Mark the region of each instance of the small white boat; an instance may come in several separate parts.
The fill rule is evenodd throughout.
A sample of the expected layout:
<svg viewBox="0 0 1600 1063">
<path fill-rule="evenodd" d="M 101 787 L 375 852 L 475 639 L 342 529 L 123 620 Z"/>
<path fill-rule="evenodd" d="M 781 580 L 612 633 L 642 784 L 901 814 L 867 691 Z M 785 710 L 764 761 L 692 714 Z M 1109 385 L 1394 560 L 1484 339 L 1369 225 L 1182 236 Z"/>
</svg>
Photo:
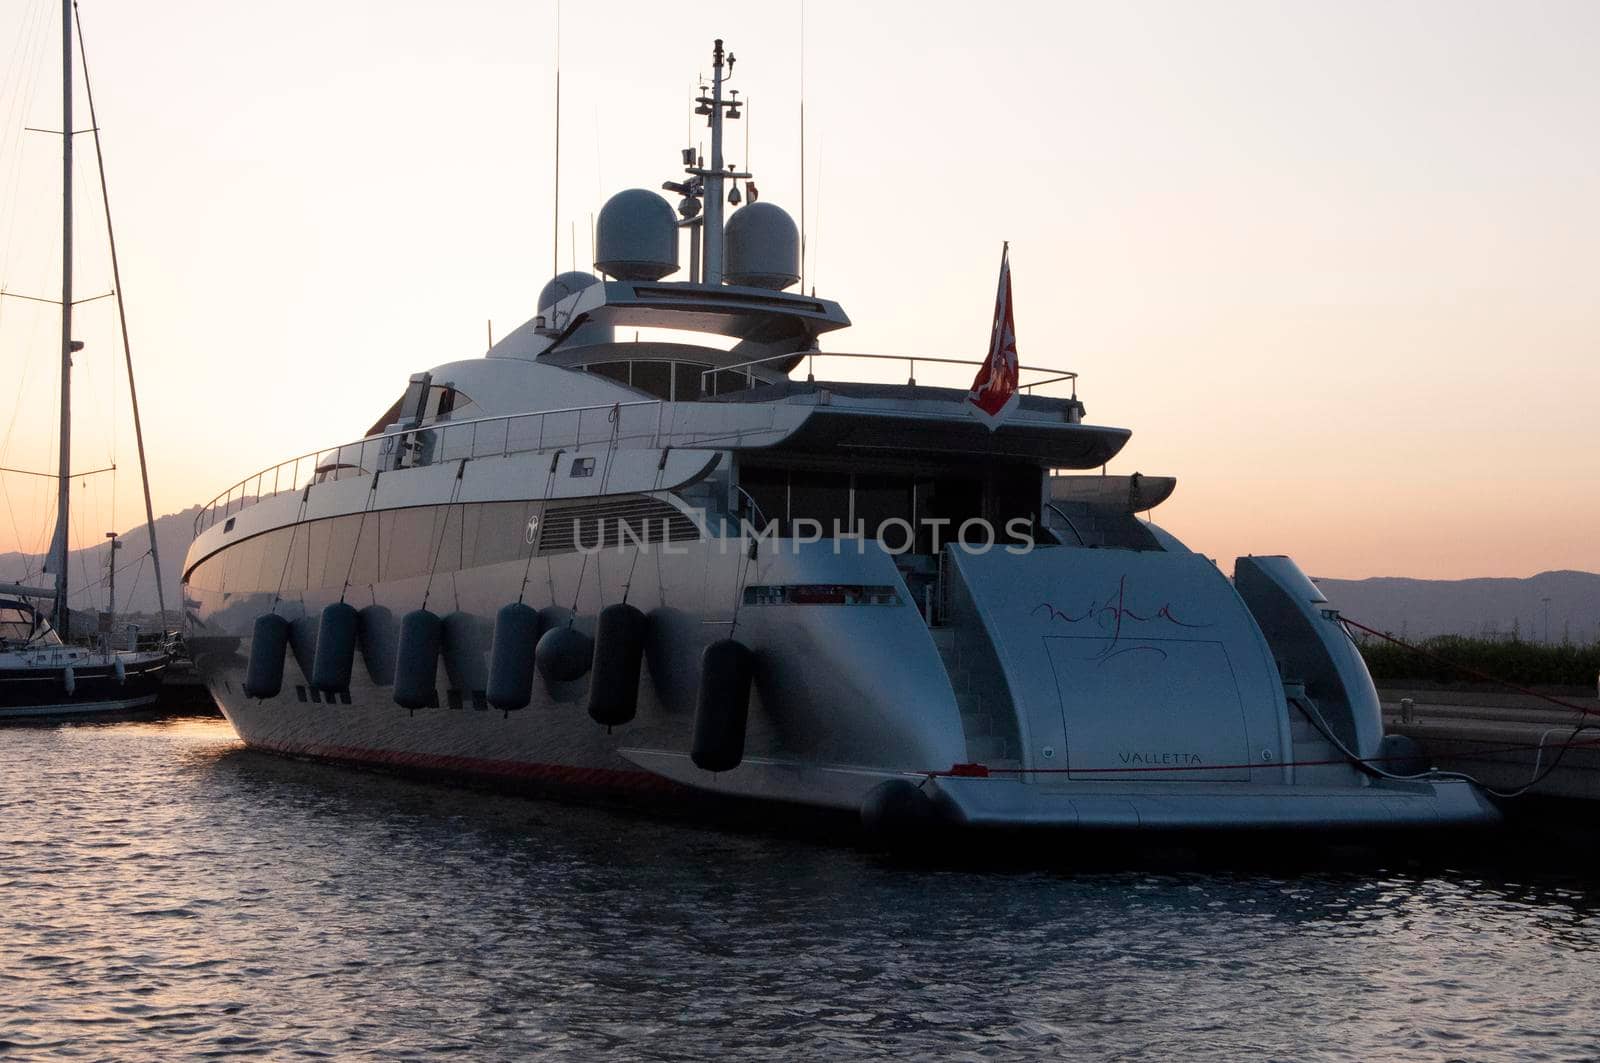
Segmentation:
<svg viewBox="0 0 1600 1063">
<path fill-rule="evenodd" d="M 686 150 L 677 208 L 651 190 L 622 191 L 598 215 L 596 276 L 565 273 L 546 286 L 537 315 L 479 356 L 416 372 L 369 436 L 255 473 L 202 509 L 183 574 L 190 647 L 215 698 L 246 744 L 280 753 L 578 791 L 639 793 L 657 807 L 709 798 L 861 812 L 873 824 L 1095 829 L 1428 828 L 1489 822 L 1497 813 L 1470 783 L 1424 774 L 1395 778 L 1404 744 L 1385 737 L 1374 686 L 1332 607 L 1287 557 L 1239 558 L 1233 580 L 1143 515 L 1172 493 L 1171 479 L 1098 475 L 1131 433 L 1087 421 L 1072 372 L 1016 365 L 1003 284 L 994 343 L 973 390 L 917 384 L 911 358 L 905 385 L 851 381 L 862 356 L 820 351 L 819 339 L 850 324 L 839 304 L 797 291 L 797 227 L 770 202 L 748 202 L 723 223 L 723 204 L 747 177 L 723 160 L 721 126 L 737 109 L 721 84 L 734 59 L 718 43 L 699 111 L 710 121 L 710 164 Z M 617 342 L 640 328 L 675 330 L 682 339 Z M 987 388 L 1007 371 L 1016 377 L 987 409 Z M 687 278 L 677 280 L 681 244 L 689 246 Z"/>
</svg>

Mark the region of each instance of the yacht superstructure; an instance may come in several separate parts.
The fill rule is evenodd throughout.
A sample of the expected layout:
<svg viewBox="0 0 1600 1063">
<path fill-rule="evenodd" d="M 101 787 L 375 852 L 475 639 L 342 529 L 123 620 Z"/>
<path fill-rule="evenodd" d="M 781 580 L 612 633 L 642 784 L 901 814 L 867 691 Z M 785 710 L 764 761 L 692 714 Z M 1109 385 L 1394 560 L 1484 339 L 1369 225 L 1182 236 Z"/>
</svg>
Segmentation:
<svg viewBox="0 0 1600 1063">
<path fill-rule="evenodd" d="M 538 315 L 478 357 L 419 372 L 364 439 L 287 461 L 238 483 L 201 512 L 183 575 L 190 647 L 212 694 L 247 744 L 281 753 L 567 787 L 749 798 L 978 827 L 1177 828 L 1424 826 L 1484 822 L 1495 812 L 1465 781 L 1392 775 L 1373 683 L 1329 604 L 1287 557 L 1239 558 L 1233 580 L 1141 514 L 1172 493 L 1171 479 L 1102 475 L 1131 433 L 1086 422 L 1073 373 L 1021 366 L 1023 394 L 997 427 L 975 416 L 966 390 L 924 385 L 849 381 L 850 356 L 820 351 L 819 338 L 850 323 L 839 304 L 796 291 L 799 234 L 781 209 L 755 200 L 721 218 L 744 175 L 721 158 L 721 122 L 738 114 L 721 83 L 733 60 L 718 41 L 700 109 L 712 128 L 710 164 L 686 150 L 678 209 L 640 188 L 613 196 L 597 219 L 596 276 L 564 273 L 545 286 Z M 643 329 L 681 333 L 682 341 L 616 339 Z M 690 246 L 687 280 L 675 280 L 681 243 Z"/>
</svg>

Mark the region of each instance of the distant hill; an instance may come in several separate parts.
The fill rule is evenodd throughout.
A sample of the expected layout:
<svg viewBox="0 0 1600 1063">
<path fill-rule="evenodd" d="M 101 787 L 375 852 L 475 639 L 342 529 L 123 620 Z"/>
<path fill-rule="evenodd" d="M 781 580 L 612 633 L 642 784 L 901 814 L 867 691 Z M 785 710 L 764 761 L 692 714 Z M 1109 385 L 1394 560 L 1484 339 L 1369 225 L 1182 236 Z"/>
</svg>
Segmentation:
<svg viewBox="0 0 1600 1063">
<path fill-rule="evenodd" d="M 147 526 L 142 522 L 122 533 L 117 578 L 118 613 L 156 613 L 158 606 L 153 570 L 148 556 Z M 166 587 L 166 603 L 170 615 L 180 611 L 179 585 L 182 563 L 193 536 L 193 526 L 198 506 L 157 518 L 156 529 Z M 106 560 L 111 548 L 108 541 L 95 546 L 71 552 L 69 574 L 70 606 L 76 610 L 103 609 L 106 603 Z M 0 582 L 14 582 L 49 587 L 53 577 L 41 574 L 43 556 L 13 552 L 0 554 Z"/>
<path fill-rule="evenodd" d="M 1544 572 L 1529 578 L 1483 578 L 1456 580 L 1431 580 L 1391 577 L 1358 580 L 1318 579 L 1314 582 L 1342 613 L 1364 624 L 1402 637 L 1423 638 L 1445 634 L 1491 637 L 1515 637 L 1534 642 L 1546 642 L 1546 597 L 1548 601 L 1548 639 L 1553 642 L 1593 643 L 1600 640 L 1600 574 L 1569 570 Z"/>
</svg>

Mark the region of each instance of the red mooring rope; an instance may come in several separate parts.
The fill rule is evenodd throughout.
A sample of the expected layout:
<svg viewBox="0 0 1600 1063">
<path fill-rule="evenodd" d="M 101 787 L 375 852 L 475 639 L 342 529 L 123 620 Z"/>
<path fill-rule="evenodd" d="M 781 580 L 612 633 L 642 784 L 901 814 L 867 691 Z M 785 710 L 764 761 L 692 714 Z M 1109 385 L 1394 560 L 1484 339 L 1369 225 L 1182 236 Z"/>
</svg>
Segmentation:
<svg viewBox="0 0 1600 1063">
<path fill-rule="evenodd" d="M 1527 688 L 1450 660 L 1421 647 L 1413 645 L 1347 617 L 1339 616 L 1342 623 L 1383 639 L 1419 655 L 1439 662 L 1482 680 L 1522 693 L 1586 715 L 1600 715 L 1596 710 L 1589 709 L 1575 703 Z"/>
</svg>

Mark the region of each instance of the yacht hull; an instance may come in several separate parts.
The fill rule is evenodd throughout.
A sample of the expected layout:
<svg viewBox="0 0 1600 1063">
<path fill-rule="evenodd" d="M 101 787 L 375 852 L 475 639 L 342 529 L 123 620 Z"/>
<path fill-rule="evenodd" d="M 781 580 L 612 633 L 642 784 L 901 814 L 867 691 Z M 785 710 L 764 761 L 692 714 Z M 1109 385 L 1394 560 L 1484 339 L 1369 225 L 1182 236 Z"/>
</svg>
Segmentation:
<svg viewBox="0 0 1600 1063">
<path fill-rule="evenodd" d="M 948 824 L 972 829 L 1177 830 L 1412 828 L 1493 822 L 1496 812 L 1469 785 L 1452 782 L 1389 783 L 1366 778 L 1291 725 L 1273 655 L 1243 602 L 1203 557 L 1150 552 L 1041 549 L 1030 555 L 948 558 L 948 604 L 932 627 L 893 558 L 877 548 L 771 539 L 751 554 L 747 541 L 719 538 L 498 560 L 458 567 L 359 585 L 270 587 L 288 568 L 345 573 L 336 531 L 292 536 L 328 545 L 329 558 L 260 552 L 232 558 L 249 540 L 213 553 L 185 585 L 196 669 L 246 745 L 273 753 L 467 779 L 504 788 L 632 797 L 661 810 L 761 801 L 856 813 L 885 782 L 916 782 Z M 587 714 L 588 681 L 534 682 L 529 705 L 511 712 L 494 709 L 485 696 L 497 610 L 519 596 L 532 608 L 571 611 L 575 628 L 593 636 L 601 608 L 625 600 L 645 612 L 649 629 L 634 719 L 605 727 Z M 731 635 L 752 648 L 758 662 L 742 762 L 730 771 L 705 772 L 691 758 L 700 657 L 707 644 Z M 394 701 L 392 647 L 399 617 L 424 606 L 442 615 L 445 645 L 436 669 L 437 705 L 409 711 Z M 320 693 L 309 682 L 321 610 L 341 598 L 359 609 L 367 630 L 346 692 Z M 254 620 L 270 610 L 291 621 L 281 689 L 268 699 L 242 693 Z M 455 518 L 478 528 L 476 550 L 493 559 L 490 511 L 448 518 L 438 506 L 433 527 Z M 849 604 L 807 595 L 853 587 Z M 1109 604 L 1070 611 L 1066 594 Z M 1188 715 L 1236 723 L 1199 726 L 1180 722 Z M 1097 625 L 1115 625 L 1111 648 Z"/>
<path fill-rule="evenodd" d="M 789 790 L 744 787 L 735 772 L 713 773 L 691 767 L 686 779 L 672 779 L 640 760 L 640 752 L 687 754 L 692 742 L 701 655 L 707 645 L 730 635 L 752 647 L 760 658 L 744 745 L 748 761 L 840 766 L 840 782 L 811 790 L 797 802 L 853 811 L 873 785 L 907 771 L 941 770 L 967 757 L 960 715 L 923 617 L 903 589 L 881 604 L 819 605 L 792 609 L 744 603 L 743 584 L 845 584 L 889 589 L 899 582 L 892 558 L 875 549 L 834 554 L 828 544 L 765 543 L 755 562 L 738 539 L 700 541 L 538 557 L 354 587 L 343 596 L 364 618 L 380 617 L 392 640 L 399 618 L 423 605 L 443 615 L 444 645 L 436 671 L 437 706 L 408 710 L 394 702 L 393 666 L 358 650 L 348 691 L 328 695 L 309 682 L 321 609 L 340 598 L 340 588 L 299 589 L 280 596 L 262 589 L 234 593 L 195 573 L 185 589 L 194 664 L 216 702 L 247 746 L 277 753 L 432 774 L 445 774 L 521 788 L 567 788 L 623 794 L 689 793 L 792 800 Z M 587 711 L 589 676 L 569 683 L 534 679 L 529 706 L 508 712 L 491 707 L 486 696 L 496 613 L 520 594 L 533 609 L 574 613 L 573 626 L 592 637 L 600 609 L 625 598 L 649 619 L 635 718 L 610 729 L 592 720 Z M 269 698 L 248 698 L 243 691 L 254 619 L 271 610 L 291 621 L 280 692 Z M 277 572 L 283 558 L 267 556 L 260 571 Z M 235 545 L 212 559 L 224 568 Z"/>
<path fill-rule="evenodd" d="M 1047 828 L 1093 831 L 1353 831 L 1472 827 L 1499 820 L 1498 812 L 1475 787 L 1464 781 L 1415 782 L 1383 781 L 1365 787 L 1300 785 L 1286 793 L 1283 786 L 1240 784 L 1060 784 L 1047 777 L 1033 783 L 1019 777 L 966 779 L 940 776 L 931 785 L 935 800 L 949 820 L 967 827 L 988 829 Z"/>
<path fill-rule="evenodd" d="M 1477 788 L 1464 781 L 1380 782 L 1365 787 L 1223 783 L 1074 784 L 1019 770 L 968 777 L 943 772 L 919 774 L 845 765 L 805 765 L 786 759 L 752 758 L 733 773 L 725 791 L 706 790 L 703 775 L 682 751 L 630 749 L 626 733 L 595 735 L 591 721 L 558 711 L 424 710 L 409 715 L 378 696 L 293 710 L 267 702 L 223 696 L 222 709 L 248 747 L 277 754 L 471 782 L 500 789 L 623 799 L 660 811 L 768 801 L 826 811 L 855 812 L 878 785 L 895 778 L 922 784 L 947 826 L 979 831 L 1044 829 L 1098 832 L 1347 831 L 1474 827 L 1498 821 L 1499 813 Z"/>
</svg>

